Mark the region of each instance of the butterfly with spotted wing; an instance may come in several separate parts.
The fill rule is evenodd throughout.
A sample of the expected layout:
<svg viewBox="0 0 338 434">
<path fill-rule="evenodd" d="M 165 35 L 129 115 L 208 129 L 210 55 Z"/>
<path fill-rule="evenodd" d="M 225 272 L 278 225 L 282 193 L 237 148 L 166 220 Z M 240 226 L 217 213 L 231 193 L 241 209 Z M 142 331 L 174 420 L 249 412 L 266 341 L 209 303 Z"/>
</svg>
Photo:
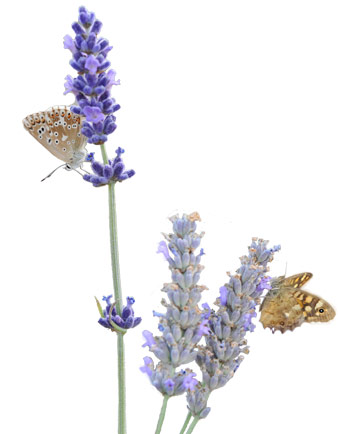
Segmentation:
<svg viewBox="0 0 338 434">
<path fill-rule="evenodd" d="M 288 277 L 282 276 L 271 280 L 271 285 L 272 289 L 268 291 L 260 308 L 261 314 L 260 320 L 265 328 L 267 327 L 274 331 L 279 330 L 283 333 L 287 330 L 292 330 L 306 322 L 325 322 L 329 321 L 335 317 L 335 312 L 333 308 L 329 303 L 315 295 L 300 289 L 312 278 L 312 273 L 305 272 Z"/>
<path fill-rule="evenodd" d="M 23 119 L 24 128 L 41 144 L 51 153 L 60 160 L 65 162 L 64 167 L 68 170 L 75 170 L 81 167 L 83 163 L 86 159 L 87 153 L 85 149 L 87 138 L 81 134 L 81 129 L 82 117 L 71 112 L 70 107 L 66 106 L 54 106 L 44 111 L 32 114 Z"/>
</svg>

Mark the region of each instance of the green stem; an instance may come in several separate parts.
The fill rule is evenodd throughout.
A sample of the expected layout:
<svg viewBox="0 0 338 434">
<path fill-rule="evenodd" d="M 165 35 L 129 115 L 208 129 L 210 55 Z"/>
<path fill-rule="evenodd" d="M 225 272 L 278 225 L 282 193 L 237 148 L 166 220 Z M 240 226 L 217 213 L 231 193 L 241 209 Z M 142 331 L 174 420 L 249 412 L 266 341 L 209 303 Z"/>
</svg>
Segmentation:
<svg viewBox="0 0 338 434">
<path fill-rule="evenodd" d="M 110 236 L 111 258 L 112 270 L 114 289 L 114 300 L 116 304 L 116 310 L 118 315 L 120 315 L 122 311 L 122 296 L 120 276 L 119 255 L 118 247 L 117 228 L 116 208 L 115 189 L 115 183 L 113 182 L 108 184 L 109 210 L 109 220 Z M 108 158 L 105 147 L 104 145 L 101 145 L 101 150 L 104 163 L 107 164 L 108 162 Z"/>
<path fill-rule="evenodd" d="M 126 434 L 126 398 L 125 375 L 125 362 L 124 343 L 123 339 L 124 335 L 120 333 L 117 333 L 117 341 L 118 363 L 118 393 L 119 397 L 118 418 L 118 434 Z"/>
<path fill-rule="evenodd" d="M 163 402 L 157 425 L 156 429 L 155 434 L 159 434 L 161 431 L 162 426 L 164 421 L 167 405 L 167 404 L 169 397 L 168 395 L 164 395 L 163 400 Z"/>
<path fill-rule="evenodd" d="M 108 164 L 108 157 L 105 147 L 104 143 L 102 146 L 101 144 L 101 151 L 104 164 Z"/>
<path fill-rule="evenodd" d="M 189 411 L 187 415 L 186 419 L 182 428 L 180 432 L 180 434 L 184 434 L 185 431 L 187 427 L 192 416 L 192 413 Z"/>
<path fill-rule="evenodd" d="M 115 191 L 115 184 L 111 182 L 108 186 L 109 212 L 110 243 L 113 284 L 114 288 L 114 300 L 116 304 L 116 310 L 118 315 L 121 315 L 122 309 L 122 294 L 120 277 L 119 254 L 118 248 L 117 227 Z M 119 398 L 118 411 L 118 434 L 126 434 L 126 398 L 125 375 L 125 359 L 123 334 L 115 328 L 117 336 L 118 373 L 118 394 Z M 108 162 L 108 156 L 104 145 L 101 145 L 101 151 L 103 160 L 106 165 Z"/>
<path fill-rule="evenodd" d="M 187 430 L 186 434 L 191 434 L 193 431 L 199 420 L 199 418 L 198 417 L 194 417 L 193 421 L 189 427 L 188 432 Z"/>
</svg>

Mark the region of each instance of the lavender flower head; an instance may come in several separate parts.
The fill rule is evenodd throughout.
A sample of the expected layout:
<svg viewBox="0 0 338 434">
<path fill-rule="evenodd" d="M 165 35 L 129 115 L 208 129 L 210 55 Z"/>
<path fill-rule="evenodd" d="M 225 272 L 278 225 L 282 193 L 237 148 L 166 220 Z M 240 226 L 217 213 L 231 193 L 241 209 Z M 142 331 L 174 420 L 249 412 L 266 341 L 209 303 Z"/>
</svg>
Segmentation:
<svg viewBox="0 0 338 434">
<path fill-rule="evenodd" d="M 166 293 L 168 301 L 162 299 L 162 304 L 166 309 L 165 313 L 152 312 L 159 320 L 159 326 L 160 336 L 155 336 L 149 331 L 144 331 L 145 344 L 159 361 L 156 366 L 150 357 L 144 358 L 145 364 L 140 371 L 147 373 L 151 382 L 161 393 L 169 396 L 178 395 L 186 391 L 193 391 L 198 383 L 193 372 L 188 369 L 177 371 L 178 367 L 196 360 L 197 353 L 197 345 L 204 334 L 209 334 L 209 327 L 198 306 L 201 296 L 201 292 L 207 288 L 198 283 L 203 266 L 199 263 L 204 253 L 202 249 L 197 255 L 194 251 L 199 247 L 203 234 L 196 233 L 196 221 L 200 219 L 197 213 L 182 216 L 175 216 L 170 219 L 173 225 L 173 233 L 164 236 L 167 242 L 163 241 L 159 244 L 158 252 L 162 254 L 167 262 L 171 272 L 172 282 L 164 284 L 162 291 Z"/>
<path fill-rule="evenodd" d="M 74 113 L 85 116 L 86 120 L 82 125 L 82 134 L 87 137 L 89 143 L 100 145 L 107 141 L 107 136 L 113 132 L 116 128 L 114 112 L 121 108 L 111 96 L 111 86 L 120 84 L 119 80 L 114 79 L 116 74 L 113 69 L 109 69 L 110 63 L 107 59 L 107 55 L 112 48 L 107 39 L 98 36 L 102 27 L 102 23 L 95 18 L 95 14 L 87 11 L 86 7 L 80 7 L 78 21 L 73 23 L 72 27 L 75 33 L 74 39 L 67 34 L 64 38 L 64 48 L 69 49 L 72 54 L 71 65 L 78 73 L 76 79 L 67 74 L 65 85 L 65 94 L 72 92 L 76 98 L 77 105 L 72 106 L 71 109 Z"/>
<path fill-rule="evenodd" d="M 200 345 L 196 361 L 202 372 L 203 380 L 195 390 L 187 393 L 188 406 L 193 415 L 202 418 L 208 414 L 207 400 L 212 391 L 225 385 L 233 376 L 243 359 L 242 354 L 247 354 L 249 350 L 245 336 L 248 331 L 252 332 L 255 327 L 252 323 L 252 319 L 257 315 L 255 310 L 260 301 L 260 297 L 264 289 L 271 289 L 269 277 L 264 274 L 268 272 L 268 263 L 272 261 L 275 252 L 279 250 L 280 246 L 270 248 L 266 247 L 268 242 L 261 239 L 253 239 L 248 255 L 241 258 L 241 265 L 235 275 L 230 275 L 229 282 L 220 288 L 220 294 L 215 303 L 218 307 L 217 311 L 211 310 L 207 304 L 203 305 L 204 309 L 204 318 L 208 319 L 210 333 L 205 336 L 205 345 Z"/>
<path fill-rule="evenodd" d="M 104 164 L 94 159 L 94 153 L 89 153 L 86 160 L 91 162 L 91 166 L 94 173 L 92 174 L 85 174 L 83 177 L 84 180 L 92 183 L 96 187 L 102 186 L 114 182 L 121 182 L 135 175 L 135 170 L 125 170 L 125 168 L 121 155 L 125 151 L 120 147 L 115 151 L 117 155 L 113 160 L 108 160 L 108 164 Z"/>
<path fill-rule="evenodd" d="M 110 329 L 114 331 L 114 328 L 111 323 L 112 322 L 119 327 L 124 329 L 128 329 L 133 328 L 140 324 L 141 318 L 135 316 L 132 306 L 135 302 L 134 297 L 127 297 L 127 302 L 126 306 L 124 306 L 120 315 L 117 314 L 116 307 L 111 303 L 112 295 L 104 296 L 103 299 L 106 303 L 105 309 L 103 309 L 98 301 L 97 302 L 101 317 L 98 321 L 100 325 L 106 328 Z"/>
</svg>

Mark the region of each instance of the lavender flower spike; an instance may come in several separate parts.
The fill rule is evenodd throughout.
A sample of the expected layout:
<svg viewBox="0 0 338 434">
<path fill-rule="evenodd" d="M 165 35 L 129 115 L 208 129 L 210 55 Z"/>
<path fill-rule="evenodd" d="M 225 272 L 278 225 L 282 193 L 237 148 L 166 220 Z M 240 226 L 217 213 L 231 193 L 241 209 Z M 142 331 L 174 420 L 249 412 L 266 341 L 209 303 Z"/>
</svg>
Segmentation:
<svg viewBox="0 0 338 434">
<path fill-rule="evenodd" d="M 196 374 L 189 369 L 177 370 L 180 366 L 194 361 L 197 355 L 197 345 L 205 334 L 209 333 L 208 321 L 203 317 L 198 305 L 201 298 L 201 292 L 207 288 L 198 283 L 203 266 L 199 263 L 204 252 L 195 254 L 203 235 L 196 232 L 196 221 L 201 220 L 196 212 L 189 215 L 175 216 L 170 219 L 173 225 L 173 232 L 165 236 L 167 242 L 163 241 L 159 244 L 158 252 L 162 253 L 169 266 L 172 282 L 164 285 L 162 291 L 167 294 L 168 301 L 163 300 L 162 304 L 166 309 L 165 313 L 154 312 L 154 316 L 159 318 L 159 329 L 162 335 L 154 337 L 150 331 L 144 331 L 145 344 L 159 361 L 156 366 L 151 357 L 145 357 L 145 365 L 140 370 L 148 375 L 152 385 L 166 397 L 176 396 L 188 391 L 193 392 L 198 382 L 195 378 Z"/>
<path fill-rule="evenodd" d="M 71 65 L 78 73 L 78 77 L 74 78 L 68 75 L 66 78 L 65 89 L 65 93 L 71 92 L 75 95 L 77 104 L 70 108 L 75 113 L 85 116 L 86 120 L 83 125 L 82 132 L 88 139 L 88 143 L 100 145 L 104 143 L 107 139 L 107 135 L 111 134 L 116 128 L 114 112 L 121 108 L 111 96 L 111 89 L 113 85 L 118 85 L 120 81 L 115 79 L 116 71 L 109 69 L 110 63 L 107 59 L 107 54 L 112 48 L 107 40 L 98 36 L 102 26 L 101 22 L 95 19 L 94 13 L 87 11 L 85 7 L 80 7 L 79 12 L 78 22 L 73 23 L 72 27 L 75 33 L 74 39 L 69 35 L 64 36 L 64 48 L 69 49 L 72 54 Z"/>
<path fill-rule="evenodd" d="M 188 406 L 193 416 L 199 419 L 205 417 L 208 412 L 207 401 L 208 397 L 212 391 L 225 385 L 233 376 L 243 359 L 243 354 L 247 354 L 249 350 L 245 336 L 248 331 L 252 332 L 255 327 L 252 323 L 252 319 L 257 315 L 255 309 L 259 304 L 262 291 L 271 288 L 269 282 L 270 278 L 266 274 L 268 270 L 268 263 L 272 261 L 275 253 L 280 247 L 267 248 L 267 241 L 254 238 L 250 246 L 248 255 L 241 258 L 241 265 L 235 275 L 230 275 L 229 282 L 220 288 L 220 296 L 214 304 L 219 307 L 217 311 L 211 310 L 208 305 L 204 305 L 204 318 L 208 319 L 210 333 L 205 336 L 205 345 L 200 345 L 196 361 L 202 372 L 203 380 L 193 392 L 187 391 Z"/>
</svg>

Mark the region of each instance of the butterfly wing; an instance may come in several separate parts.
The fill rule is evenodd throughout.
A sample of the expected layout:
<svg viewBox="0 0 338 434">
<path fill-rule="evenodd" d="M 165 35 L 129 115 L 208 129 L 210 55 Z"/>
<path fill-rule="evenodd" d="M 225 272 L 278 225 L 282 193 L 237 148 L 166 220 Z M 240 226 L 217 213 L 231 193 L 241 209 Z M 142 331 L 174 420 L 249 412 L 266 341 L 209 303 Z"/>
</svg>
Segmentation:
<svg viewBox="0 0 338 434">
<path fill-rule="evenodd" d="M 293 296 L 301 306 L 304 318 L 306 322 L 325 322 L 329 321 L 335 317 L 335 312 L 332 306 L 328 302 L 321 298 L 315 295 L 305 291 L 301 290 L 291 290 Z"/>
<path fill-rule="evenodd" d="M 294 296 L 294 288 L 279 288 L 270 290 L 266 296 L 261 306 L 261 313 L 260 320 L 262 323 L 264 328 L 268 327 L 274 332 L 279 329 L 283 333 L 287 330 L 292 330 L 302 324 L 305 320 L 301 305 Z"/>
<path fill-rule="evenodd" d="M 280 286 L 283 287 L 301 288 L 303 286 L 313 277 L 313 274 L 308 272 L 304 272 L 302 273 L 296 274 L 283 279 Z"/>
<path fill-rule="evenodd" d="M 55 106 L 45 111 L 33 114 L 26 117 L 23 121 L 25 129 L 40 143 L 50 152 L 56 157 L 68 164 L 73 168 L 79 167 L 85 159 L 86 153 L 84 149 L 86 142 L 86 137 L 81 134 L 81 117 L 71 112 L 69 107 L 65 106 Z"/>
<path fill-rule="evenodd" d="M 317 296 L 306 291 L 291 287 L 281 287 L 268 292 L 261 307 L 261 315 L 260 320 L 265 328 L 269 327 L 272 331 L 279 330 L 283 333 L 287 330 L 293 330 L 304 322 L 325 322 L 329 321 L 335 317 L 335 312 L 333 308 L 329 303 Z"/>
</svg>

